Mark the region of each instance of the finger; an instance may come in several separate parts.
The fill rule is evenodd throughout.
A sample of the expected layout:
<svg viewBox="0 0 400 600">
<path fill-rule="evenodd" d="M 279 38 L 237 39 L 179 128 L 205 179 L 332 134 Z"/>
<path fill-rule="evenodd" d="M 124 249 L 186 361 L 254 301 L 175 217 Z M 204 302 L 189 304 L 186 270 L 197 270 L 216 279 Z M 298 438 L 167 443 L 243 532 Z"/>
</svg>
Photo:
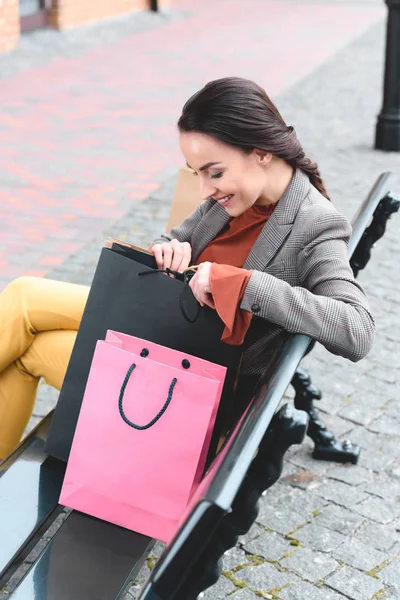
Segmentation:
<svg viewBox="0 0 400 600">
<path fill-rule="evenodd" d="M 191 256 L 192 252 L 191 249 L 191 245 L 186 242 L 182 244 L 183 248 L 183 257 L 181 265 L 181 269 L 182 271 L 188 268 L 191 262 Z"/>
<path fill-rule="evenodd" d="M 206 294 L 203 296 L 204 302 L 204 304 L 215 310 L 216 308 L 215 303 L 211 294 Z"/>
<path fill-rule="evenodd" d="M 158 269 L 162 269 L 163 261 L 163 256 L 162 245 L 160 244 L 155 244 L 151 249 L 157 264 Z"/>
<path fill-rule="evenodd" d="M 190 280 L 189 285 L 190 287 L 194 296 L 201 306 L 205 305 L 204 304 L 199 297 L 198 293 L 198 289 L 197 274 Z"/>
<path fill-rule="evenodd" d="M 174 270 L 179 271 L 183 257 L 183 251 L 182 246 L 177 240 L 173 240 L 171 241 L 171 245 L 173 252 L 173 256 L 171 265 L 171 269 Z"/>
<path fill-rule="evenodd" d="M 163 252 L 163 260 L 162 267 L 164 270 L 171 267 L 172 260 L 173 256 L 173 250 L 170 244 L 162 244 Z"/>
</svg>

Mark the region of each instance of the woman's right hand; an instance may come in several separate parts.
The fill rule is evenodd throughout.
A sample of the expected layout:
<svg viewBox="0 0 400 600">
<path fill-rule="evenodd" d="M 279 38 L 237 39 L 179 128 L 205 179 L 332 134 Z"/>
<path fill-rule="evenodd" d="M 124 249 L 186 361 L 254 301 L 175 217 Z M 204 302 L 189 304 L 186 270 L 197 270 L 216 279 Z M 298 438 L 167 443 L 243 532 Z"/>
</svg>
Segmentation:
<svg viewBox="0 0 400 600">
<path fill-rule="evenodd" d="M 160 244 L 155 244 L 150 248 L 155 258 L 158 268 L 164 270 L 168 268 L 175 271 L 182 272 L 189 267 L 191 259 L 191 245 L 187 242 L 180 243 L 176 238 L 168 242 Z"/>
</svg>

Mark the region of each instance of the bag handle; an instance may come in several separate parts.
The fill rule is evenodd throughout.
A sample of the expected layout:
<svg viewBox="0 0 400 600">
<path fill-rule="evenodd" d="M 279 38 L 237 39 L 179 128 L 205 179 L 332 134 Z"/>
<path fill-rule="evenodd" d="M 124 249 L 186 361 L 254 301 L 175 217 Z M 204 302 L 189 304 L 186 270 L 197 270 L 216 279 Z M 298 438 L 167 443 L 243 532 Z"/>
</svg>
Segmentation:
<svg viewBox="0 0 400 600">
<path fill-rule="evenodd" d="M 137 276 L 145 276 L 156 273 L 164 273 L 170 276 L 172 275 L 179 279 L 183 277 L 184 285 L 181 292 L 179 296 L 179 303 L 181 312 L 186 321 L 192 324 L 196 321 L 200 314 L 201 310 L 200 304 L 196 302 L 196 314 L 194 317 L 190 317 L 186 311 L 184 304 L 184 296 L 186 291 L 190 288 L 189 283 L 190 279 L 189 278 L 190 274 L 194 275 L 194 272 L 198 269 L 197 265 L 189 268 L 182 273 L 169 269 L 171 268 L 161 269 L 154 269 L 147 271 L 139 272 Z"/>
<path fill-rule="evenodd" d="M 151 427 L 160 419 L 167 409 L 172 399 L 174 388 L 177 382 L 177 378 L 173 378 L 171 383 L 169 387 L 168 396 L 166 401 L 163 406 L 159 412 L 150 422 L 145 425 L 140 425 L 136 424 L 129 420 L 124 411 L 123 406 L 123 400 L 126 387 L 131 376 L 133 372 L 136 367 L 136 364 L 132 364 L 129 368 L 126 375 L 123 383 L 121 387 L 118 404 L 119 410 L 120 415 L 126 424 L 133 428 L 137 430 L 145 430 Z"/>
</svg>

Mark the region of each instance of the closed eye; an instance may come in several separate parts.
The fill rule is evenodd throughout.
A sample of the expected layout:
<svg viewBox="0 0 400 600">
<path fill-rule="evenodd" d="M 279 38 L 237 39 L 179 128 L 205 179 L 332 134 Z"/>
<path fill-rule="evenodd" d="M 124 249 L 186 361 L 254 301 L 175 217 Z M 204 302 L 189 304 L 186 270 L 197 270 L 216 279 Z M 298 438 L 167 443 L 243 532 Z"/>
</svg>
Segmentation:
<svg viewBox="0 0 400 600">
<path fill-rule="evenodd" d="M 223 173 L 222 171 L 213 175 L 211 175 L 211 178 L 216 179 L 222 177 Z"/>
</svg>

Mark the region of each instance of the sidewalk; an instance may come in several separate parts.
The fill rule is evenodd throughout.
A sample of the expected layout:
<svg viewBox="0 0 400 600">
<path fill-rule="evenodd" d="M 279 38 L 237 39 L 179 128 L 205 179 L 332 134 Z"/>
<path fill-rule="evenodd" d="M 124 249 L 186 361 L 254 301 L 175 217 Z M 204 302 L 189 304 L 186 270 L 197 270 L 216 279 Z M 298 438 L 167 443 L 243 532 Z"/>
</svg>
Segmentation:
<svg viewBox="0 0 400 600">
<path fill-rule="evenodd" d="M 37 271 L 55 278 L 89 284 L 103 240 L 110 234 L 146 245 L 166 224 L 176 172 L 183 161 L 178 154 L 174 124 L 185 99 L 205 81 L 226 74 L 246 75 L 267 87 L 287 122 L 295 126 L 307 152 L 318 162 L 336 207 L 351 217 L 382 170 L 394 170 L 392 190 L 400 192 L 400 155 L 372 151 L 374 128 L 381 101 L 384 27 L 381 2 L 256 1 L 206 0 L 194 11 L 188 2 L 175 3 L 176 12 L 168 17 L 154 15 L 124 19 L 64 36 L 57 46 L 58 57 L 50 63 L 47 50 L 54 40 L 53 32 L 41 32 L 30 38 L 14 56 L 0 58 L 1 148 L 0 206 L 2 221 L 0 244 L 4 253 L 0 276 L 3 284 L 22 272 Z M 260 597 L 287 600 L 400 599 L 400 425 L 398 361 L 400 337 L 398 265 L 400 261 L 399 214 L 390 221 L 383 241 L 374 248 L 370 266 L 359 277 L 368 295 L 377 325 L 376 343 L 368 358 L 355 365 L 318 348 L 304 361 L 325 395 L 319 405 L 328 425 L 340 439 L 348 438 L 363 446 L 359 465 L 350 467 L 311 460 L 309 442 L 288 451 L 283 478 L 262 499 L 257 524 L 224 559 L 224 573 L 215 587 L 205 593 L 206 600 L 256 600 Z M 55 392 L 44 386 L 35 412 L 37 420 L 56 400 Z M 125 598 L 137 598 L 153 561 L 149 561 Z M 20 74 L 10 77 L 9 66 L 13 61 Z M 294 476 L 301 471 L 307 474 L 299 484 Z M 17 246 L 20 258 L 9 256 Z M 105 47 L 96 46 L 100 37 Z M 27 252 L 22 258 L 21 243 Z"/>
</svg>

